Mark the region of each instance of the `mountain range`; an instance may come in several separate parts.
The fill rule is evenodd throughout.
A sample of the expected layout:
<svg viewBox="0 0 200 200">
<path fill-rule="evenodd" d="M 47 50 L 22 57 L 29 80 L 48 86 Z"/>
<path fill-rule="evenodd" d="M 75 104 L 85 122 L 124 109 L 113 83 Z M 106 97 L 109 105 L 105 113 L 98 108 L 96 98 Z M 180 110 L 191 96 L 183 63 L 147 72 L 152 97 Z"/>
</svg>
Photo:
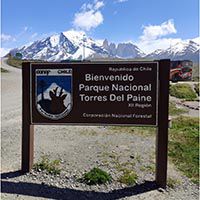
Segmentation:
<svg viewBox="0 0 200 200">
<path fill-rule="evenodd" d="M 168 58 L 172 60 L 185 60 L 183 59 L 189 60 L 187 59 L 194 61 L 192 62 L 198 63 L 199 59 L 199 55 L 200 45 L 196 42 L 192 40 L 188 40 L 190 41 L 186 41 L 180 42 L 164 50 L 160 49 L 157 50 L 147 55 L 146 57 L 156 59 L 168 59 Z"/>
<path fill-rule="evenodd" d="M 121 43 L 117 44 L 113 43 L 109 43 L 106 39 L 104 41 L 100 40 L 96 40 L 92 38 L 87 36 L 84 32 L 78 31 L 70 30 L 65 32 L 61 32 L 60 34 L 56 34 L 41 40 L 36 41 L 29 45 L 24 46 L 20 48 L 11 49 L 10 53 L 14 56 L 17 52 L 22 54 L 23 59 L 33 59 L 51 61 L 58 61 L 72 59 L 76 59 L 109 58 L 116 58 L 129 59 L 133 58 L 160 59 L 164 59 L 169 58 L 173 60 L 182 59 L 188 59 L 194 62 L 199 62 L 199 56 L 200 44 L 199 39 L 189 40 L 183 41 L 176 44 L 166 49 L 158 49 L 153 52 L 149 54 L 145 54 L 140 48 L 131 42 Z"/>
</svg>

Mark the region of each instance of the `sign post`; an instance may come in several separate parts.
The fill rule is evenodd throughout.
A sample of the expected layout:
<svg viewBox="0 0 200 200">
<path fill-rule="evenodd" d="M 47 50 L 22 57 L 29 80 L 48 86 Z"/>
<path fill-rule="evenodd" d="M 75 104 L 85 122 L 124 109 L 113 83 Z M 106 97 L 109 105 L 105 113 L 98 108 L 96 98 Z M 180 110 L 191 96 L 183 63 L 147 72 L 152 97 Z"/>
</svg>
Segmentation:
<svg viewBox="0 0 200 200">
<path fill-rule="evenodd" d="M 158 124 L 156 142 L 156 183 L 160 186 L 164 188 L 166 188 L 167 180 L 167 165 L 168 145 L 168 119 L 169 99 L 169 86 L 170 60 L 161 60 L 159 63 L 159 69 L 160 67 L 159 74 L 159 98 L 158 103 L 159 101 L 158 108 Z"/>
<path fill-rule="evenodd" d="M 170 63 L 169 59 L 151 62 L 90 62 L 68 63 L 23 63 L 23 96 L 22 129 L 22 172 L 29 172 L 33 166 L 34 145 L 34 133 L 33 126 L 39 124 L 47 124 L 94 125 L 118 125 L 141 126 L 150 126 L 157 127 L 156 160 L 156 181 L 158 185 L 164 188 L 166 187 L 167 163 L 168 121 L 169 69 Z"/>
<path fill-rule="evenodd" d="M 22 156 L 21 165 L 22 171 L 23 173 L 28 172 L 32 169 L 33 164 L 34 146 L 34 128 L 32 124 L 31 123 L 30 102 L 30 70 L 29 63 L 23 63 L 22 74 L 22 120 Z"/>
</svg>

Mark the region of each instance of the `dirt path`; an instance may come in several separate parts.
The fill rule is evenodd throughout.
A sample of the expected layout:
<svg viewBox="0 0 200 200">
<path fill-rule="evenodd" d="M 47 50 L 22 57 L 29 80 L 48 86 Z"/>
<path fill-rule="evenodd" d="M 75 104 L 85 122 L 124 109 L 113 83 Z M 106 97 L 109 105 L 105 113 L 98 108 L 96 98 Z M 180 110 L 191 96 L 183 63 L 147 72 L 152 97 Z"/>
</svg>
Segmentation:
<svg viewBox="0 0 200 200">
<path fill-rule="evenodd" d="M 171 96 L 170 97 L 170 101 L 176 103 L 176 106 L 180 108 L 182 108 L 187 110 L 189 111 L 181 115 L 192 117 L 199 117 L 199 109 L 200 105 L 198 101 L 184 101 L 175 97 Z"/>
<path fill-rule="evenodd" d="M 198 187 L 191 183 L 188 179 L 175 169 L 173 165 L 169 163 L 168 176 L 179 181 L 175 189 L 169 189 L 166 191 L 158 190 L 153 182 L 155 175 L 155 134 L 150 135 L 132 134 L 107 127 L 55 126 L 37 126 L 35 129 L 35 156 L 34 161 L 37 162 L 42 155 L 47 155 L 51 159 L 62 159 L 62 164 L 61 166 L 62 170 L 61 175 L 56 176 L 33 172 L 30 174 L 22 175 L 16 171 L 20 170 L 21 156 L 21 70 L 8 66 L 4 58 L 2 64 L 3 68 L 9 69 L 9 73 L 3 73 L 1 81 L 2 86 L 1 125 L 1 155 L 2 189 L 2 199 L 29 199 L 78 199 L 100 199 L 133 199 L 140 200 L 144 199 L 153 200 L 175 199 L 194 200 L 198 199 Z M 112 175 L 113 179 L 112 183 L 106 185 L 88 186 L 77 181 L 84 172 L 96 166 L 100 167 L 107 171 Z M 132 188 L 118 182 L 121 171 L 117 168 L 118 164 L 134 169 L 138 173 L 137 185 Z"/>
<path fill-rule="evenodd" d="M 2 149 L 2 164 L 1 169 L 2 171 L 11 170 L 18 168 L 19 168 L 19 161 L 21 136 L 21 95 L 22 97 L 21 88 L 21 70 L 16 68 L 10 67 L 10 66 L 6 64 L 6 59 L 3 59 L 2 63 L 1 63 L 3 68 L 9 70 L 9 72 L 7 73 L 2 73 L 1 80 L 1 123 L 2 121 L 1 133 L 2 143 L 1 141 Z"/>
</svg>

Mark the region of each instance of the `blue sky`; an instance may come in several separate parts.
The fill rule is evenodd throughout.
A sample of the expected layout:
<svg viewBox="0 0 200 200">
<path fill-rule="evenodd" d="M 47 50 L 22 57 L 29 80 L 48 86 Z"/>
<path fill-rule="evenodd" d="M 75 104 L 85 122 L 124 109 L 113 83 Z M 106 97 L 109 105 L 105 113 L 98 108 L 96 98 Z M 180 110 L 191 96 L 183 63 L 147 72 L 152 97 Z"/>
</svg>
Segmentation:
<svg viewBox="0 0 200 200">
<path fill-rule="evenodd" d="M 195 38 L 199 36 L 198 17 L 199 7 L 198 0 L 56 0 L 36 0 L 32 1 L 22 0 L 2 0 L 2 9 L 1 46 L 1 50 L 4 51 L 23 45 L 48 36 L 57 33 L 71 29 L 84 30 L 90 37 L 97 39 L 102 39 L 106 38 L 111 42 L 125 42 L 130 41 L 136 44 L 140 47 L 143 47 L 147 53 L 157 48 L 166 48 L 169 43 L 175 44 L 177 42 L 183 40 Z"/>
</svg>

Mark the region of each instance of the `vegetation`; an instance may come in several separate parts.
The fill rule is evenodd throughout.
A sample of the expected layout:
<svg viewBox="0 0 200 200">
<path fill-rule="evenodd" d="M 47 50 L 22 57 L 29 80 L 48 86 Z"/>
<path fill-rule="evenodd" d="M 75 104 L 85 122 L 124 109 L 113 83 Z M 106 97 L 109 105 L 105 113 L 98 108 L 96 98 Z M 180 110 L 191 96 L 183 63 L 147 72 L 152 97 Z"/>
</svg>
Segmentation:
<svg viewBox="0 0 200 200">
<path fill-rule="evenodd" d="M 195 183 L 198 183 L 199 179 L 199 118 L 183 117 L 184 116 L 173 119 L 172 123 L 172 127 L 169 131 L 169 156 L 171 160 L 177 167 L 181 171 L 187 176 Z M 148 127 L 144 128 L 132 127 L 111 127 L 112 129 L 121 132 L 125 132 L 135 134 L 150 135 L 156 132 L 152 130 L 153 129 Z M 151 166 L 147 166 L 141 167 L 140 171 L 146 171 L 153 172 L 155 169 Z M 117 171 L 122 172 L 127 169 L 127 164 L 125 169 L 121 164 L 117 166 L 119 170 Z M 177 111 L 174 112 L 177 113 Z"/>
<path fill-rule="evenodd" d="M 112 129 L 111 130 L 121 133 L 121 132 L 125 133 L 136 134 L 147 136 L 152 135 L 152 133 L 155 133 L 155 128 L 151 127 L 138 127 L 122 126 L 112 126 L 108 128 Z"/>
<path fill-rule="evenodd" d="M 1 73 L 5 73 L 10 72 L 8 70 L 1 67 Z"/>
<path fill-rule="evenodd" d="M 193 63 L 192 76 L 192 80 L 195 81 L 199 81 L 199 64 L 197 63 Z"/>
<path fill-rule="evenodd" d="M 61 171 L 60 166 L 60 160 L 56 160 L 50 161 L 48 157 L 46 156 L 42 156 L 41 159 L 42 160 L 37 163 L 33 165 L 35 166 L 33 168 L 38 171 L 46 171 L 47 173 L 55 175 L 60 174 Z"/>
<path fill-rule="evenodd" d="M 170 130 L 169 141 L 169 156 L 170 156 L 172 160 L 178 168 L 180 170 L 193 181 L 193 182 L 198 183 L 199 179 L 199 119 L 197 118 L 184 117 L 175 118 L 172 124 L 172 129 Z"/>
<path fill-rule="evenodd" d="M 172 178 L 169 177 L 167 180 L 167 186 L 173 189 L 181 183 L 179 180 Z"/>
<path fill-rule="evenodd" d="M 194 85 L 194 89 L 198 96 L 199 96 L 199 91 L 200 83 Z"/>
<path fill-rule="evenodd" d="M 178 84 L 180 83 L 173 85 L 170 86 L 170 95 L 173 96 L 177 97 L 178 98 L 189 100 L 195 100 L 196 98 L 197 97 L 195 92 L 194 92 L 189 84 Z"/>
<path fill-rule="evenodd" d="M 80 181 L 85 183 L 89 185 L 104 184 L 108 182 L 111 182 L 112 177 L 106 172 L 98 168 L 93 168 L 93 169 L 83 175 L 83 176 L 80 180 Z"/>
<path fill-rule="evenodd" d="M 131 186 L 131 185 L 135 185 L 138 178 L 137 173 L 136 175 L 135 171 L 126 169 L 127 170 L 124 170 L 122 175 L 120 177 L 118 181 L 124 184 Z"/>
<path fill-rule="evenodd" d="M 176 115 L 178 115 L 188 112 L 188 110 L 184 108 L 177 108 L 175 103 L 174 102 L 170 102 L 169 105 L 169 115 L 173 115 L 171 116 Z"/>
<path fill-rule="evenodd" d="M 119 162 L 120 156 L 115 153 L 108 152 L 104 152 L 102 155 L 105 159 L 105 157 L 109 158 L 109 162 L 108 160 L 104 161 L 104 164 L 106 164 L 106 166 L 110 166 L 110 168 L 112 168 L 116 170 L 116 173 L 120 175 L 117 180 L 121 183 L 128 185 L 128 186 L 135 185 L 138 178 L 138 177 L 135 171 L 133 170 L 136 163 L 136 161 L 140 163 L 141 161 L 141 156 L 137 154 L 133 155 L 135 156 L 132 155 L 133 160 L 130 160 L 126 162 Z"/>
<path fill-rule="evenodd" d="M 143 166 L 139 169 L 142 171 L 145 171 L 153 173 L 155 173 L 155 162 L 154 164 Z"/>
<path fill-rule="evenodd" d="M 21 58 L 23 57 L 21 53 L 17 52 L 15 55 L 15 58 L 19 59 L 23 59 Z"/>
<path fill-rule="evenodd" d="M 7 62 L 8 64 L 14 67 L 21 68 L 22 67 L 22 63 L 25 62 L 43 62 L 45 61 L 37 60 L 24 60 L 20 59 L 10 56 L 9 55 Z"/>
<path fill-rule="evenodd" d="M 13 57 L 9 57 L 7 61 L 8 64 L 15 67 L 20 68 L 22 67 L 22 62 L 24 61 Z"/>
</svg>

